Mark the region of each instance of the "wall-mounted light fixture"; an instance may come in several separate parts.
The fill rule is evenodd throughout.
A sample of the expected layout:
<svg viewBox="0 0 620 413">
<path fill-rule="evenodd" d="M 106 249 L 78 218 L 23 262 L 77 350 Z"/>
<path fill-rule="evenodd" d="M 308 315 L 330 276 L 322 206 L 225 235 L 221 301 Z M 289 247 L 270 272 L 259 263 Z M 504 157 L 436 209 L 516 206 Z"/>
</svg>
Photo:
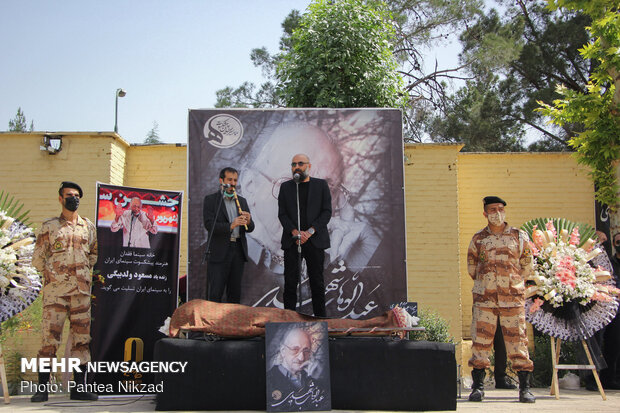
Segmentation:
<svg viewBox="0 0 620 413">
<path fill-rule="evenodd" d="M 118 134 L 118 125 L 117 121 L 118 117 L 118 99 L 119 97 L 123 97 L 126 95 L 126 91 L 122 88 L 118 88 L 115 93 L 115 119 L 114 132 Z"/>
<path fill-rule="evenodd" d="M 47 151 L 51 155 L 56 154 L 61 151 L 62 147 L 62 135 L 55 135 L 45 134 L 43 138 L 43 145 L 39 146 L 41 151 Z"/>
</svg>

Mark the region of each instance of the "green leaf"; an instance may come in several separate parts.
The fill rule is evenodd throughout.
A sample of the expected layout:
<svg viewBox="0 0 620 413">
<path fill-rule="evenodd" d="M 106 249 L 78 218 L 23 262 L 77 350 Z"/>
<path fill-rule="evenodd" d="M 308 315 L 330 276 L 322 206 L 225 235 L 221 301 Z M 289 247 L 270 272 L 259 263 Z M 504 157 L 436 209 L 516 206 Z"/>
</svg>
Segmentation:
<svg viewBox="0 0 620 413">
<path fill-rule="evenodd" d="M 9 200 L 9 193 L 2 190 L 0 193 L 0 210 L 4 211 L 10 216 L 25 225 L 30 226 L 31 222 L 28 215 L 31 212 L 28 210 L 20 214 L 20 213 L 24 206 L 24 204 L 12 197 Z M 0 226 L 5 222 L 4 220 L 0 221 Z"/>
</svg>

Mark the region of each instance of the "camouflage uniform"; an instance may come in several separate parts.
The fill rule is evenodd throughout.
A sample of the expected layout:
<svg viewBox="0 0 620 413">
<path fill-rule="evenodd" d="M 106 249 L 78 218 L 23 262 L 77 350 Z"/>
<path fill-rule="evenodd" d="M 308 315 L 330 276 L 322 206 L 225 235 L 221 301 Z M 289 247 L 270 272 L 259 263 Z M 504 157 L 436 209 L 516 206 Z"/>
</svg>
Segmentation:
<svg viewBox="0 0 620 413">
<path fill-rule="evenodd" d="M 488 226 L 475 234 L 472 239 L 468 251 L 468 272 L 474 280 L 473 292 L 473 310 L 471 330 L 472 336 L 472 356 L 468 364 L 475 369 L 484 369 L 490 366 L 489 355 L 490 357 L 498 316 L 506 345 L 506 351 L 515 371 L 533 371 L 533 363 L 529 358 L 524 306 L 525 300 L 525 280 L 532 271 L 532 258 L 527 236 L 525 232 L 506 224 L 504 231 L 500 234 L 496 235 L 491 232 Z"/>
<path fill-rule="evenodd" d="M 97 248 L 96 227 L 86 218 L 78 217 L 76 226 L 61 216 L 45 221 L 37 238 L 32 261 L 34 266 L 43 273 L 44 280 L 43 295 L 42 344 L 38 357 L 55 357 L 57 349 L 61 341 L 61 333 L 68 313 L 70 322 L 70 334 L 72 341 L 71 357 L 79 357 L 82 365 L 90 360 L 90 309 L 92 274 L 92 268 L 97 260 Z"/>
</svg>

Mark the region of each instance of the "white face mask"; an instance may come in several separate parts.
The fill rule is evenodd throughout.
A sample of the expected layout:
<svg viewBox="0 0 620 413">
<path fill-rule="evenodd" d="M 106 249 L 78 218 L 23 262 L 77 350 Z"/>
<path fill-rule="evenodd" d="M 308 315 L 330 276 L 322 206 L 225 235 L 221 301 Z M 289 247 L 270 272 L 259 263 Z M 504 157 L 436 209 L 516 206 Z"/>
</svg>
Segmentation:
<svg viewBox="0 0 620 413">
<path fill-rule="evenodd" d="M 498 212 L 488 214 L 487 216 L 489 223 L 495 226 L 500 226 L 504 223 L 505 219 L 505 212 L 504 212 L 496 211 Z"/>
</svg>

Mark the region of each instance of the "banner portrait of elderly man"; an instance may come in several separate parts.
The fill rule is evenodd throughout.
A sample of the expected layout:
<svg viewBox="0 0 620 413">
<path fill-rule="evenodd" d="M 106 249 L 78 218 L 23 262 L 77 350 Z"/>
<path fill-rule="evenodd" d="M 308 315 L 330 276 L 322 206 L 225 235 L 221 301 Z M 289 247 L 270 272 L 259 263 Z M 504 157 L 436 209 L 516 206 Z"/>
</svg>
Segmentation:
<svg viewBox="0 0 620 413">
<path fill-rule="evenodd" d="M 406 300 L 402 128 L 400 111 L 384 109 L 311 110 L 228 110 L 224 113 L 216 110 L 190 110 L 189 169 L 189 236 L 190 274 L 198 274 L 201 260 L 207 236 L 197 224 L 201 218 L 193 215 L 192 201 L 209 192 L 209 174 L 231 162 L 239 166 L 240 173 L 238 190 L 247 200 L 253 215 L 255 230 L 247 236 L 249 260 L 242 288 L 244 292 L 242 304 L 253 306 L 274 306 L 283 309 L 284 259 L 281 247 L 282 227 L 278 217 L 278 196 L 281 184 L 291 178 L 291 160 L 295 154 L 304 153 L 312 160 L 311 176 L 327 181 L 332 199 L 332 214 L 328 227 L 331 248 L 325 250 L 324 280 L 326 312 L 331 317 L 367 318 L 387 310 L 390 304 Z M 302 263 L 301 280 L 301 312 L 312 313 L 312 303 L 306 266 Z M 196 299 L 201 288 L 196 280 Z M 189 279 L 191 292 L 195 281 Z"/>
<path fill-rule="evenodd" d="M 133 197 L 130 202 L 130 208 L 125 210 L 119 205 L 116 206 L 115 213 L 115 218 L 111 224 L 110 228 L 112 232 L 116 232 L 122 229 L 123 233 L 123 247 L 150 248 L 149 234 L 157 234 L 158 230 L 152 207 L 149 207 L 146 212 L 142 210 L 142 203 L 141 199 L 137 197 Z"/>
</svg>

